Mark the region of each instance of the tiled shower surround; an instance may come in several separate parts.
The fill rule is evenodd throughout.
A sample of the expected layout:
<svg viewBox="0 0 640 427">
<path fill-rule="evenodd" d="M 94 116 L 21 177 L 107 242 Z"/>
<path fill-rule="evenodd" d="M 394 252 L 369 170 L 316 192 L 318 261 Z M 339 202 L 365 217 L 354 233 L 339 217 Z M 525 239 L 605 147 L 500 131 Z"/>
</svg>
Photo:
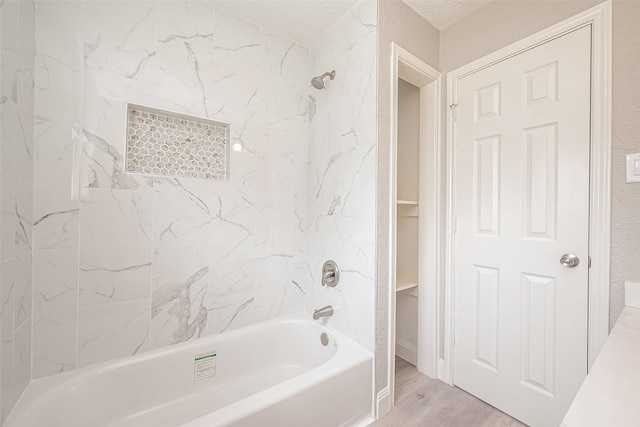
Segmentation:
<svg viewBox="0 0 640 427">
<path fill-rule="evenodd" d="M 34 248 L 33 231 L 34 184 L 37 172 L 34 167 L 34 57 L 35 41 L 34 37 L 35 11 L 32 2 L 3 2 L 0 8 L 0 90 L 1 94 L 0 115 L 2 131 L 0 135 L 0 242 L 0 392 L 3 420 L 31 379 L 32 326 L 34 320 L 32 306 L 32 281 Z"/>
<path fill-rule="evenodd" d="M 38 2 L 36 41 L 36 169 L 42 171 L 42 187 L 49 194 L 36 204 L 34 237 L 36 250 L 35 271 L 59 280 L 35 280 L 34 378 L 207 335 L 303 310 L 304 286 L 292 283 L 293 258 L 303 252 L 304 236 L 298 222 L 306 207 L 305 193 L 309 50 L 234 16 L 208 2 L 89 1 L 85 3 L 71 2 Z M 231 124 L 231 142 L 241 144 L 244 150 L 230 154 L 231 173 L 227 181 L 156 177 L 125 173 L 127 102 L 203 117 Z M 75 178 L 79 183 L 79 195 L 69 193 Z"/>
<path fill-rule="evenodd" d="M 332 303 L 337 313 L 328 321 L 369 348 L 373 349 L 375 148 L 376 111 L 375 96 L 376 2 L 361 1 L 313 47 L 307 48 L 242 19 L 207 1 L 27 1 L 1 3 L 2 107 L 5 128 L 21 134 L 2 135 L 2 274 L 2 366 L 0 378 L 4 417 L 30 378 L 34 379 L 275 318 Z M 127 103 L 149 106 L 230 124 L 230 142 L 243 148 L 230 152 L 228 181 L 177 178 L 125 173 Z M 320 287 L 318 274 L 323 260 L 336 259 L 344 274 L 340 287 L 330 290 Z M 321 92 L 310 87 L 310 76 L 335 68 L 338 76 Z"/>
<path fill-rule="evenodd" d="M 365 1 L 359 3 L 330 28 L 311 48 L 311 75 L 319 75 L 335 67 L 336 79 L 327 83 L 327 89 L 320 91 L 311 90 L 315 105 L 310 121 L 309 152 L 309 172 L 307 186 L 308 213 L 307 252 L 308 268 L 304 283 L 312 283 L 312 298 L 306 299 L 308 312 L 331 303 L 336 310 L 328 322 L 349 335 L 370 350 L 374 350 L 374 326 L 376 283 L 375 241 L 376 237 L 375 220 L 376 203 L 377 73 L 376 51 L 377 47 L 377 2 Z M 334 288 L 318 286 L 322 264 L 328 259 L 335 259 L 341 270 L 340 284 Z"/>
</svg>

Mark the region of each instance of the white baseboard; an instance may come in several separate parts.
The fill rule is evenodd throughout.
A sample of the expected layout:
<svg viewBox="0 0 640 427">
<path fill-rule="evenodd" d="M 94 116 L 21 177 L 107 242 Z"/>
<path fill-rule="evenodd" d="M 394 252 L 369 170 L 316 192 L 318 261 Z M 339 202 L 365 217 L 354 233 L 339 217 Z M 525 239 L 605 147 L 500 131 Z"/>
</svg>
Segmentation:
<svg viewBox="0 0 640 427">
<path fill-rule="evenodd" d="M 417 365 L 417 346 L 407 341 L 400 338 L 396 338 L 396 356 L 401 358 L 414 365 Z"/>
<path fill-rule="evenodd" d="M 640 282 L 624 281 L 625 291 L 625 305 L 631 307 L 640 308 Z"/>
<path fill-rule="evenodd" d="M 391 406 L 390 391 L 389 387 L 387 386 L 377 394 L 376 417 L 376 419 L 379 419 L 386 414 L 391 410 Z"/>
<path fill-rule="evenodd" d="M 352 427 L 366 427 L 376 421 L 376 419 L 372 416 L 368 416 L 368 417 L 354 424 Z"/>
<path fill-rule="evenodd" d="M 438 363 L 437 372 L 437 378 L 443 381 L 445 380 L 444 370 L 445 368 L 445 364 L 444 359 L 439 359 Z"/>
</svg>

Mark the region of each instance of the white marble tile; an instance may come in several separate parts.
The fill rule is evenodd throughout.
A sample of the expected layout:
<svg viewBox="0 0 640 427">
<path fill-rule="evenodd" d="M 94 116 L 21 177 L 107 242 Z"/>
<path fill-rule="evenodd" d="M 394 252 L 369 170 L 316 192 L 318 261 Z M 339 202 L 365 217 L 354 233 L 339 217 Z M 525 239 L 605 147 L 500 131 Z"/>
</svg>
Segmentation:
<svg viewBox="0 0 640 427">
<path fill-rule="evenodd" d="M 13 325 L 14 321 L 14 317 L 13 313 L 14 309 L 15 268 L 15 258 L 4 260 L 1 264 L 0 277 L 0 317 L 2 317 L 0 324 L 0 335 L 4 341 L 12 341 L 12 335 L 15 329 Z"/>
<path fill-rule="evenodd" d="M 207 315 L 210 253 L 207 243 L 199 243 L 189 242 L 183 243 L 157 244 L 154 249 L 153 270 L 152 315 L 151 321 L 150 338 L 151 347 L 155 348 L 195 339 L 207 335 Z"/>
<path fill-rule="evenodd" d="M 19 181 L 16 188 L 16 211 L 17 223 L 15 237 L 16 246 L 15 271 L 15 296 L 14 327 L 18 328 L 31 316 L 32 310 L 32 243 L 33 229 L 31 216 L 33 208 L 33 186 Z"/>
<path fill-rule="evenodd" d="M 17 103 L 10 98 L 6 94 L 2 94 L 0 101 L 0 106 L 2 109 L 2 116 L 3 128 L 1 129 L 3 141 L 2 147 L 3 149 L 2 153 L 8 157 L 3 162 L 3 172 L 11 171 L 14 178 L 17 176 L 17 167 L 16 163 L 17 155 L 17 143 L 22 134 L 19 128 L 18 113 L 18 108 Z"/>
<path fill-rule="evenodd" d="M 117 190 L 89 189 L 87 198 L 82 201 L 80 227 L 80 308 L 94 305 L 114 303 L 150 297 L 152 245 L 151 238 L 151 205 L 152 195 L 148 192 Z"/>
<path fill-rule="evenodd" d="M 25 0 L 19 2 L 18 19 L 18 26 L 19 48 L 18 59 L 21 70 L 32 68 L 35 54 L 35 28 L 36 24 L 35 19 L 36 0 Z"/>
<path fill-rule="evenodd" d="M 84 57 L 84 1 L 68 0 L 56 0 L 52 1 L 39 1 L 36 10 L 36 17 L 37 25 L 35 29 L 36 51 L 36 62 L 40 61 L 44 70 L 57 70 L 61 67 L 77 72 L 82 70 L 82 65 Z M 63 73 L 54 73 L 55 79 L 50 79 L 45 76 L 39 75 L 37 87 L 55 80 L 59 84 L 50 88 L 53 90 L 65 90 L 76 85 L 82 86 L 81 78 L 74 83 L 69 80 L 70 75 Z M 54 109 L 49 107 L 47 111 L 53 113 Z M 48 105 L 54 105 L 51 99 Z M 58 81 L 58 77 L 63 79 Z"/>
<path fill-rule="evenodd" d="M 155 104 L 155 91 L 157 71 L 156 26 L 157 3 L 144 1 L 124 2 L 95 1 L 85 3 L 85 64 L 83 74 L 83 124 L 82 165 L 80 175 L 81 186 L 97 188 L 140 189 L 151 186 L 151 180 L 143 176 L 123 173 L 126 142 L 126 103 Z"/>
<path fill-rule="evenodd" d="M 625 283 L 625 305 L 631 307 L 640 308 L 640 283 L 627 281 Z"/>
<path fill-rule="evenodd" d="M 210 41 L 213 40 L 214 18 L 214 5 L 210 2 L 191 0 L 178 0 L 180 1 L 166 2 L 157 5 L 157 29 L 158 37 L 160 42 L 168 42 L 170 38 L 183 41 L 189 43 L 203 43 L 211 49 Z"/>
<path fill-rule="evenodd" d="M 9 204 L 15 207 L 15 199 L 9 196 L 14 188 L 7 188 L 10 186 L 3 186 L 1 189 L 2 193 L 0 196 L 7 203 L 2 203 L 2 207 L 7 209 L 0 210 L 0 222 L 2 225 L 0 232 L 1 245 L 0 250 L 1 254 L 0 261 L 2 261 L 14 257 L 16 252 L 15 245 L 16 226 L 17 222 L 16 217 L 12 209 L 9 209 Z"/>
<path fill-rule="evenodd" d="M 16 175 L 17 179 L 23 182 L 33 184 L 33 153 L 34 149 L 33 144 L 34 137 L 33 110 L 33 70 L 19 70 L 17 80 L 18 96 L 17 111 L 18 119 L 16 132 L 15 149 Z"/>
<path fill-rule="evenodd" d="M 31 379 L 31 319 L 27 319 L 14 333 L 14 338 L 12 346 L 13 352 L 11 359 L 13 363 L 11 371 L 11 384 L 3 392 L 3 418 L 6 416 L 17 400 L 22 394 Z"/>
<path fill-rule="evenodd" d="M 265 63 L 267 72 L 284 78 L 293 83 L 299 83 L 303 82 L 308 86 L 309 60 L 309 49 L 266 29 L 262 29 L 261 34 L 261 44 L 264 51 Z"/>
<path fill-rule="evenodd" d="M 15 343 L 13 330 L 12 307 L 12 301 L 7 306 L 7 300 L 13 299 L 13 289 L 9 286 L 4 286 L 5 282 L 3 279 L 2 299 L 3 303 L 2 324 L 2 339 L 0 347 L 0 368 L 2 372 L 0 376 L 1 381 L 0 386 L 0 393 L 3 397 L 0 401 L 0 418 L 4 421 L 20 396 L 21 389 L 14 383 L 14 353 Z M 4 261 L 2 274 L 5 275 L 6 264 L 14 260 Z"/>
<path fill-rule="evenodd" d="M 15 104 L 17 101 L 17 82 L 16 77 L 19 66 L 18 47 L 19 43 L 18 30 L 19 2 L 4 2 L 1 9 L 0 36 L 1 53 L 0 51 L 1 69 L 0 77 L 1 83 L 1 93 L 8 98 Z"/>
<path fill-rule="evenodd" d="M 242 19 L 220 8 L 215 8 L 214 58 L 214 72 L 211 80 L 207 85 L 207 98 L 213 101 L 218 100 L 222 103 L 240 105 L 249 103 L 258 91 L 258 80 L 260 69 L 260 65 L 263 61 L 261 45 L 260 30 L 256 25 Z"/>
<path fill-rule="evenodd" d="M 261 278 L 256 281 L 257 290 L 255 308 L 255 321 L 257 322 L 269 320 L 304 311 L 304 299 L 305 293 L 301 287 L 293 282 L 293 256 L 286 254 L 272 254 L 256 259 L 256 277 Z"/>
<path fill-rule="evenodd" d="M 82 367 L 92 364 L 112 359 L 138 354 L 149 349 L 150 299 L 139 299 L 116 304 L 110 304 L 79 309 L 78 324 L 78 355 L 77 366 Z"/>
<path fill-rule="evenodd" d="M 236 286 L 253 288 L 256 280 L 254 259 L 253 261 L 252 255 L 256 253 L 256 247 L 255 240 L 250 236 L 244 238 L 239 234 L 233 236 L 233 240 L 226 240 L 232 244 L 228 247 L 221 243 L 212 246 L 211 251 L 211 259 L 210 278 L 211 288 L 227 288 Z"/>
<path fill-rule="evenodd" d="M 76 365 L 77 334 L 78 274 L 78 251 L 73 249 L 36 251 L 34 255 L 34 280 L 33 347 L 33 377 L 38 378 L 74 369 Z"/>
<path fill-rule="evenodd" d="M 78 248 L 79 241 L 80 200 L 70 200 L 71 185 L 65 189 L 45 186 L 35 186 L 34 191 L 34 218 L 33 237 L 35 250 Z"/>
<path fill-rule="evenodd" d="M 249 185 L 255 190 L 255 182 L 256 159 L 258 147 L 267 139 L 267 133 L 261 126 L 259 119 L 259 100 L 256 91 L 245 104 L 235 105 L 231 103 L 222 105 L 224 107 L 215 113 L 214 119 L 230 125 L 230 136 L 231 148 L 240 143 L 241 152 L 231 149 L 230 156 L 229 179 L 235 186 L 241 181 L 246 189 Z"/>
<path fill-rule="evenodd" d="M 27 320 L 31 317 L 32 311 L 32 251 L 28 248 L 23 246 L 19 243 L 17 247 L 17 255 L 15 259 L 14 298 L 14 328 L 18 328 Z"/>
<path fill-rule="evenodd" d="M 36 121 L 35 161 L 34 216 L 34 250 L 78 247 L 79 233 L 79 212 L 80 202 L 72 192 L 73 176 L 73 143 L 71 139 L 71 125 L 65 126 L 42 118 Z"/>
<path fill-rule="evenodd" d="M 345 310 L 346 312 L 348 328 L 348 335 L 350 336 L 370 351 L 374 351 L 375 342 L 373 326 L 375 323 L 375 283 L 373 277 L 366 277 L 359 271 L 354 271 L 347 268 L 341 271 L 342 279 L 347 286 L 340 290 L 346 304 Z"/>
<path fill-rule="evenodd" d="M 304 302 L 304 310 L 309 313 L 312 313 L 315 308 L 316 301 L 314 299 L 314 293 L 315 287 L 319 282 L 320 278 L 320 274 L 313 275 L 311 267 L 308 260 L 309 256 L 304 252 L 294 257 L 294 268 L 292 276 L 292 284 L 300 288 L 305 295 Z"/>
<path fill-rule="evenodd" d="M 34 105 L 35 114 L 34 171 L 35 196 L 34 203 L 34 249 L 78 248 L 79 202 L 71 187 L 77 184 L 77 160 L 80 153 L 72 139 L 72 129 L 79 126 L 82 116 L 82 61 L 84 53 L 82 17 L 82 5 L 71 0 L 39 3 L 36 13 L 38 24 L 36 31 L 37 44 L 35 66 L 36 83 Z"/>
<path fill-rule="evenodd" d="M 213 224 L 213 233 L 214 237 L 211 243 L 211 277 L 210 282 L 212 288 L 219 287 L 227 288 L 238 285 L 242 287 L 253 286 L 255 274 L 254 258 L 259 254 L 258 250 L 257 233 L 259 214 L 254 204 L 247 200 L 243 195 L 227 185 L 218 185 L 219 209 L 215 216 Z"/>
<path fill-rule="evenodd" d="M 272 253 L 294 255 L 296 246 L 301 244 L 297 233 L 302 231 L 300 222 L 302 218 L 300 211 L 306 209 L 306 202 L 296 208 L 299 199 L 306 199 L 306 189 L 303 184 L 306 179 L 306 142 L 308 135 L 308 125 L 306 119 L 306 108 L 296 93 L 295 85 L 285 84 L 280 80 L 277 85 L 260 93 L 264 100 L 264 109 L 261 113 L 260 122 L 264 124 L 267 136 L 256 148 L 257 159 L 256 182 L 257 187 L 256 200 L 263 226 L 259 235 L 262 241 L 263 250 L 262 258 Z"/>
<path fill-rule="evenodd" d="M 13 140 L 7 131 L 7 126 L 2 126 L 0 137 L 2 142 L 0 145 L 0 178 L 1 182 L 0 191 L 0 260 L 5 260 L 14 257 L 16 250 L 15 239 L 17 223 L 16 208 L 16 165 L 14 159 L 14 147 Z M 0 115 L 4 123 L 8 116 L 8 112 L 15 111 L 15 104 L 7 98 L 3 97 L 0 103 Z"/>
<path fill-rule="evenodd" d="M 249 282 L 240 280 L 232 285 L 210 288 L 208 292 L 209 296 L 208 319 L 208 333 L 211 335 L 236 329 L 253 324 L 255 322 L 254 311 L 256 299 L 256 293 Z"/>
<path fill-rule="evenodd" d="M 260 75 L 260 84 L 259 99 L 264 106 L 264 111 L 261 111 L 263 123 L 267 126 L 269 133 L 274 136 L 285 131 L 298 128 L 306 122 L 309 105 L 308 94 L 308 90 L 300 91 L 297 84 L 277 75 L 269 74 Z M 290 147 L 296 148 L 309 137 L 306 133 L 303 135 L 298 135 L 303 139 L 298 139 L 294 138 L 290 140 Z M 277 144 L 274 148 L 281 148 Z M 282 141 L 281 137 L 278 142 Z"/>
<path fill-rule="evenodd" d="M 33 185 L 21 182 L 16 183 L 15 215 L 17 219 L 15 240 L 17 245 L 19 245 L 29 250 L 32 250 L 33 226 Z"/>
<path fill-rule="evenodd" d="M 93 88 L 85 86 L 83 103 L 85 110 L 82 132 L 82 160 L 80 172 L 80 186 L 86 188 L 108 188 L 134 190 L 150 190 L 152 183 L 151 179 L 142 175 L 124 173 L 124 164 L 126 144 L 126 102 L 111 100 L 96 96 L 89 91 Z"/>
<path fill-rule="evenodd" d="M 309 50 L 214 6 L 214 2 L 163 2 L 59 1 L 38 6 L 35 102 L 34 188 L 34 238 L 36 277 L 34 307 L 34 378 L 93 363 L 199 337 L 205 326 L 209 335 L 300 311 L 311 302 L 320 264 L 337 246 L 354 281 L 357 292 L 369 292 L 369 234 L 371 223 L 368 195 L 376 188 L 364 184 L 375 137 L 375 96 L 375 73 L 367 68 L 375 57 L 370 55 L 371 29 L 367 15 L 347 15 L 338 38 L 329 40 L 328 53 L 315 57 L 318 69 L 336 66 L 350 69 L 318 98 L 314 144 L 309 152 Z M 230 181 L 218 182 L 150 177 L 124 173 L 126 101 L 212 118 L 231 124 L 232 143 L 240 143 L 244 151 L 231 153 Z M 343 328 L 368 346 L 368 293 L 361 302 L 355 292 L 334 296 L 336 306 L 348 307 L 336 316 Z M 81 137 L 82 163 L 79 169 L 82 202 L 78 205 L 69 189 L 76 178 L 74 131 Z M 73 311 L 71 271 L 77 241 L 79 245 L 79 313 Z M 78 321 L 78 361 L 72 355 L 73 338 L 67 326 Z M 307 258 L 305 235 L 311 223 L 310 236 L 317 241 Z M 18 84 L 2 76 L 2 87 L 17 93 Z M 313 181 L 312 199 L 307 210 L 307 181 Z M 8 103 L 8 113 L 18 116 L 18 105 Z M 10 56 L 11 38 L 1 45 Z M 322 234 L 328 232 L 342 233 L 326 240 Z M 308 155 L 315 156 L 307 177 Z M 48 345 L 55 336 L 61 345 Z M 363 253 L 353 252 L 363 242 Z M 11 24 L 1 30 L 10 34 Z"/>
<path fill-rule="evenodd" d="M 14 386 L 20 389 L 20 393 L 25 389 L 31 379 L 32 330 L 31 319 L 29 319 L 15 331 L 14 338 L 13 372 Z"/>
<path fill-rule="evenodd" d="M 15 391 L 13 384 L 13 338 L 11 341 L 3 342 L 2 348 L 0 350 L 0 355 L 2 367 L 1 379 L 2 383 L 0 388 L 0 392 L 2 396 L 2 402 L 0 402 L 1 418 L 3 422 L 7 417 L 19 397 Z"/>
<path fill-rule="evenodd" d="M 13 361 L 14 333 L 14 277 L 15 259 L 9 259 L 2 262 L 0 266 L 0 350 L 0 393 L 3 397 L 3 400 L 8 399 L 13 383 Z M 2 419 L 7 415 L 4 412 L 6 407 L 4 403 L 2 406 Z"/>
<path fill-rule="evenodd" d="M 310 130 L 308 176 L 306 265 L 300 262 L 296 263 L 296 277 L 311 277 L 312 309 L 329 304 L 334 305 L 335 312 L 328 322 L 370 349 L 374 347 L 375 255 L 375 203 L 376 161 L 375 152 L 377 112 L 376 107 L 376 6 L 367 2 L 359 2 L 339 21 L 325 33 L 311 49 L 311 75 L 324 73 L 329 63 L 336 71 L 336 78 L 327 84 L 327 89 L 320 91 L 309 89 L 313 98 L 310 114 Z M 341 270 L 341 282 L 336 289 L 321 288 L 319 276 L 322 263 L 328 259 L 335 259 Z"/>
<path fill-rule="evenodd" d="M 16 175 L 19 180 L 28 183 L 33 183 L 33 137 L 34 131 L 33 127 L 34 109 L 34 68 L 35 46 L 35 2 L 31 0 L 19 1 L 18 22 L 18 67 L 16 75 L 17 102 L 20 137 L 17 141 L 15 160 L 18 166 Z"/>
<path fill-rule="evenodd" d="M 17 237 L 24 243 L 31 245 L 31 217 L 26 215 L 31 207 L 29 198 L 25 197 L 24 192 L 19 191 L 17 178 L 19 169 L 22 164 L 18 155 L 23 134 L 19 124 L 18 115 L 18 106 L 8 98 L 3 97 L 0 105 L 2 116 L 2 188 L 0 193 L 2 229 L 0 231 L 0 237 L 2 237 L 2 259 L 14 257 L 16 253 Z M 21 188 L 29 185 L 21 183 Z M 24 232 L 20 224 L 25 226 Z M 19 212 L 24 218 L 18 217 Z"/>
<path fill-rule="evenodd" d="M 211 241 L 213 237 L 213 219 L 219 209 L 219 200 L 214 190 L 215 186 L 211 181 L 204 180 L 177 178 L 155 178 L 153 190 L 153 242 L 194 241 Z"/>
<path fill-rule="evenodd" d="M 3 390 L 3 395 L 2 393 L 3 398 L 1 403 L 2 407 L 2 422 L 6 421 L 7 418 L 11 412 L 11 411 L 17 402 L 20 396 L 19 389 L 18 389 L 12 385 Z"/>
<path fill-rule="evenodd" d="M 85 5 L 85 101 L 94 97 L 118 100 L 128 100 L 139 103 L 153 94 L 157 67 L 156 34 L 156 2 L 146 1 L 115 2 L 107 1 L 89 1 Z"/>
<path fill-rule="evenodd" d="M 177 1 L 175 2 L 159 2 L 157 8 L 158 56 L 157 60 L 158 64 L 156 95 L 157 105 L 162 108 L 189 113 L 199 116 L 210 117 L 212 112 L 209 111 L 210 104 L 207 100 L 206 86 L 212 78 L 214 69 L 213 51 L 214 21 L 214 5 L 199 1 Z"/>
</svg>

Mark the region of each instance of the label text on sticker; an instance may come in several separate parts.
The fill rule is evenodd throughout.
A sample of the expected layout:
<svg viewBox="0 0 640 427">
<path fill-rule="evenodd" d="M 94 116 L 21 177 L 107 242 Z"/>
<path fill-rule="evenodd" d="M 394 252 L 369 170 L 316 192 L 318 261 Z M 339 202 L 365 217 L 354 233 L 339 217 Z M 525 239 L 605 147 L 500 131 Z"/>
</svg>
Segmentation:
<svg viewBox="0 0 640 427">
<path fill-rule="evenodd" d="M 217 353 L 214 351 L 196 355 L 194 359 L 194 382 L 198 381 L 215 376 L 216 372 L 216 361 Z"/>
</svg>

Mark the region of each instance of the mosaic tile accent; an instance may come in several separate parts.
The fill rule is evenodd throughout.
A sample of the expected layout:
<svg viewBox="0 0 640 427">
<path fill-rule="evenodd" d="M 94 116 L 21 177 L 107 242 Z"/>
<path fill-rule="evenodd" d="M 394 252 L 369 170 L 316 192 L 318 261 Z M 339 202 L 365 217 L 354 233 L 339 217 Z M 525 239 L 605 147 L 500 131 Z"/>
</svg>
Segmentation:
<svg viewBox="0 0 640 427">
<path fill-rule="evenodd" d="M 132 173 L 217 180 L 226 180 L 228 176 L 229 142 L 229 124 L 164 111 L 138 105 L 128 104 L 126 172 Z"/>
</svg>

